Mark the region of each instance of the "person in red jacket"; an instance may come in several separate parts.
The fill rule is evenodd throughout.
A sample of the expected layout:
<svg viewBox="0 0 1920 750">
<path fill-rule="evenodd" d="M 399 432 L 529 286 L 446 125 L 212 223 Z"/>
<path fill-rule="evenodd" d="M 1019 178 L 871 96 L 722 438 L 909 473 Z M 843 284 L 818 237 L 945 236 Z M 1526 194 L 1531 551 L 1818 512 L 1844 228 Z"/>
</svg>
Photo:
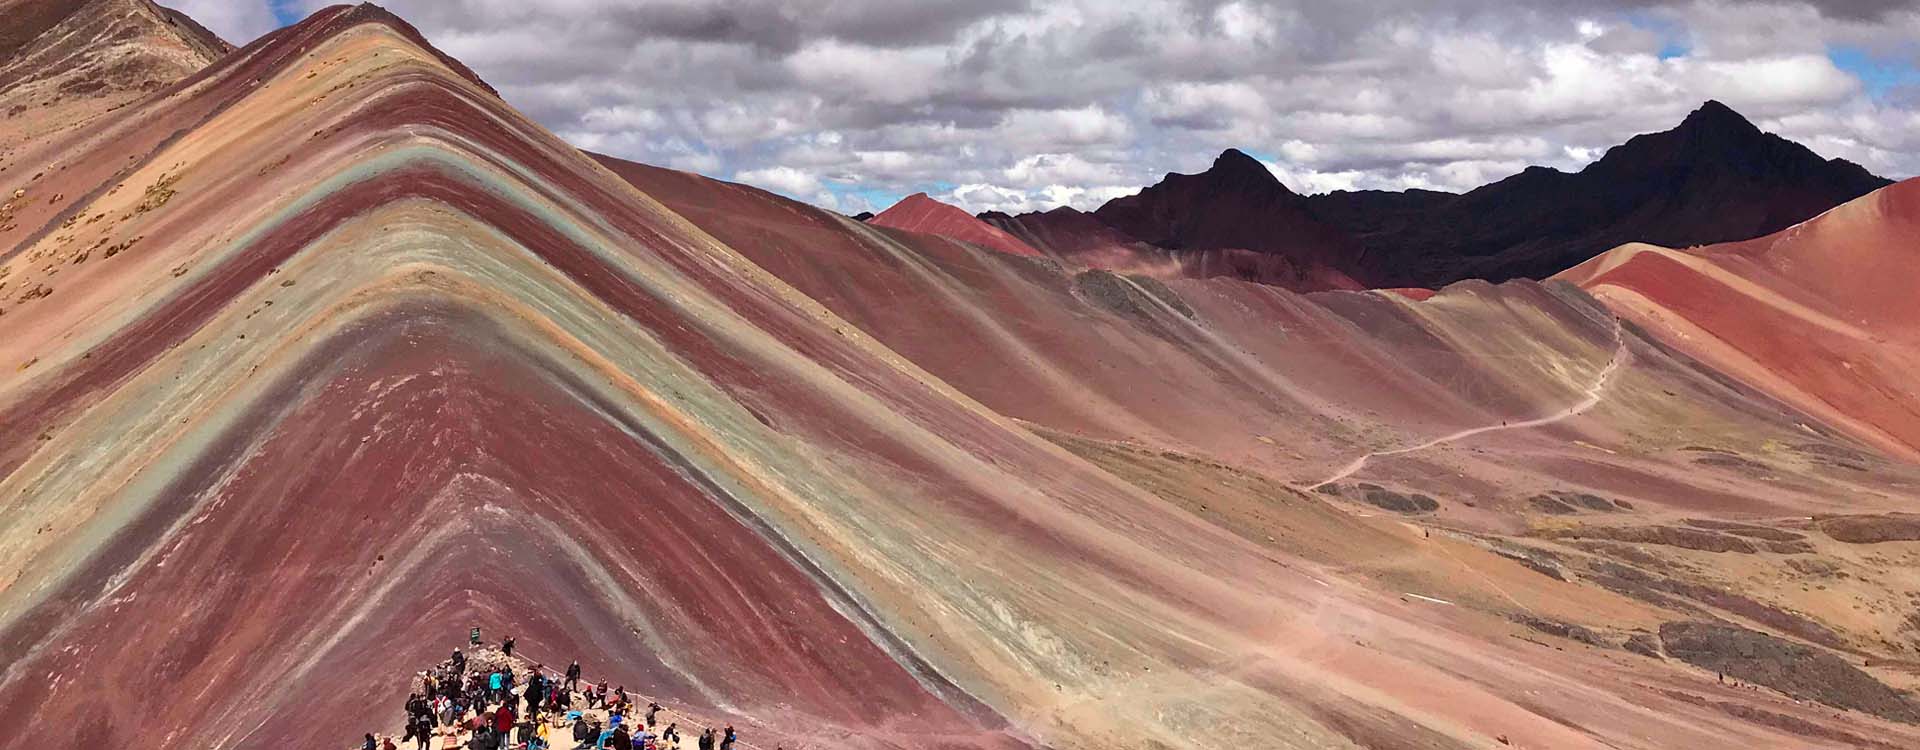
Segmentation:
<svg viewBox="0 0 1920 750">
<path fill-rule="evenodd" d="M 493 728 L 503 735 L 511 730 L 515 723 L 515 717 L 511 704 L 503 703 L 494 714 L 493 721 Z"/>
</svg>

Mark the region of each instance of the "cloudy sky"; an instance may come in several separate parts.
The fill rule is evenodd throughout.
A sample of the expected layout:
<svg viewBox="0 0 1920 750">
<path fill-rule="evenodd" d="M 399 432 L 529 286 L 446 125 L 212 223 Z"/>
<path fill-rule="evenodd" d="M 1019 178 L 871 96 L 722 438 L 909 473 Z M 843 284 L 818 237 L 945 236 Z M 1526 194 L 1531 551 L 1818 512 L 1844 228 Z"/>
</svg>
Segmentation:
<svg viewBox="0 0 1920 750">
<path fill-rule="evenodd" d="M 1286 184 L 1303 193 L 1358 188 L 1465 190 L 1537 164 L 1575 170 L 1634 133 L 1668 129 L 1705 99 L 1719 98 L 1766 128 L 1894 178 L 1920 175 L 1920 0 L 1702 1 L 1618 0 L 526 0 L 386 0 L 439 47 L 469 64 L 514 104 L 580 147 L 750 183 L 848 213 L 882 208 L 903 195 L 923 190 L 972 210 L 1040 210 L 1067 203 L 1088 209 L 1175 171 L 1199 171 L 1223 148 L 1236 147 L 1261 157 Z M 164 0 L 240 44 L 326 3 L 309 0 Z"/>
</svg>

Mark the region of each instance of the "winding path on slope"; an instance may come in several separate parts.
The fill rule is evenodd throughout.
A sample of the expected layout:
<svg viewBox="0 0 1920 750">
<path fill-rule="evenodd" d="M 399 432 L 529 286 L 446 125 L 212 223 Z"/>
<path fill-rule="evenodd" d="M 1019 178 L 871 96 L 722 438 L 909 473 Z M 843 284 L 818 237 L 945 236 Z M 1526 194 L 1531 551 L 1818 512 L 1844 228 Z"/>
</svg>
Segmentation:
<svg viewBox="0 0 1920 750">
<path fill-rule="evenodd" d="M 1613 334 L 1616 347 L 1611 359 L 1587 389 L 1585 398 L 1566 408 L 1549 415 L 1518 422 L 1505 422 L 1466 429 L 1434 438 L 1412 446 L 1368 453 L 1352 461 L 1331 477 L 1305 487 L 1309 491 L 1316 490 L 1347 478 L 1364 468 L 1369 461 L 1375 458 L 1413 453 L 1444 444 L 1484 434 L 1510 430 L 1529 429 L 1559 422 L 1585 413 L 1600 403 L 1615 374 L 1631 357 L 1620 321 L 1614 317 Z"/>
</svg>

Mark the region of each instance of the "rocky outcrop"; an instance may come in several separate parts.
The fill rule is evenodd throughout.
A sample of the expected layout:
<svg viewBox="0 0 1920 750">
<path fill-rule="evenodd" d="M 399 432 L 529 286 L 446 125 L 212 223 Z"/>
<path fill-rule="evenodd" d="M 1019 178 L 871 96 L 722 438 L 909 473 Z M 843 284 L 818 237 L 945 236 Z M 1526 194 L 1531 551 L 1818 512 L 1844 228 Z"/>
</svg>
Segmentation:
<svg viewBox="0 0 1920 750">
<path fill-rule="evenodd" d="M 1794 697 L 1873 714 L 1890 720 L 1912 723 L 1920 722 L 1920 710 L 1903 694 L 1832 653 L 1745 628 L 1705 622 L 1672 622 L 1660 626 L 1660 638 L 1667 656 L 1732 678 L 1769 687 Z"/>
<path fill-rule="evenodd" d="M 1905 542 L 1920 541 L 1920 515 L 1888 514 L 1827 517 L 1817 520 L 1817 527 L 1824 533 L 1838 541 L 1855 544 L 1874 544 L 1888 542 Z"/>
</svg>

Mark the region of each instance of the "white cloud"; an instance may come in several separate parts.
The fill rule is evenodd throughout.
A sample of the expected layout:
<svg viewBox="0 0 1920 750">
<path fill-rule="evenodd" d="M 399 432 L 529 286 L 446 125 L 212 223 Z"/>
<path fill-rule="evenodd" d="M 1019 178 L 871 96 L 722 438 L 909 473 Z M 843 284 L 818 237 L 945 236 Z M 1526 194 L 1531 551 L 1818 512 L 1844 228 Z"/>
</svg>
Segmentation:
<svg viewBox="0 0 1920 750">
<path fill-rule="evenodd" d="M 936 49 L 901 50 L 852 45 L 831 38 L 808 45 L 787 59 L 786 64 L 799 83 L 866 101 L 883 104 L 894 104 L 913 101 L 927 96 L 939 84 L 942 65 L 941 55 Z"/>
<path fill-rule="evenodd" d="M 1132 129 L 1125 120 L 1096 105 L 1078 108 L 1049 110 L 1017 110 L 1007 113 L 999 128 L 1001 135 L 1027 144 L 1051 146 L 1082 146 L 1098 144 L 1115 144 L 1130 138 Z"/>
<path fill-rule="evenodd" d="M 1059 206 L 1070 206 L 1081 210 L 1090 211 L 1113 199 L 1137 193 L 1141 189 L 1137 186 L 1117 185 L 1102 185 L 1090 186 L 1053 184 L 1039 189 L 1036 210 L 1045 210 Z"/>
<path fill-rule="evenodd" d="M 820 191 L 824 187 L 818 178 L 809 173 L 789 167 L 778 166 L 764 169 L 741 172 L 735 175 L 737 180 L 793 196 L 801 196 Z"/>
<path fill-rule="evenodd" d="M 243 46 L 260 36 L 277 28 L 279 24 L 266 0 L 164 0 L 162 4 L 187 15 L 235 46 Z"/>
<path fill-rule="evenodd" d="M 1716 94 L 1732 105 L 1770 108 L 1782 105 L 1824 105 L 1836 103 L 1859 92 L 1861 85 L 1857 79 L 1840 69 L 1825 55 L 1803 54 L 1783 57 L 1770 57 L 1732 61 L 1710 61 L 1686 67 L 1684 71 L 1693 89 L 1720 92 Z"/>
<path fill-rule="evenodd" d="M 1013 185 L 1031 188 L 1050 185 L 1069 184 L 1079 185 L 1109 183 L 1122 178 L 1117 165 L 1092 163 L 1075 154 L 1046 153 L 1025 157 L 1003 171 L 1004 178 Z"/>
<path fill-rule="evenodd" d="M 979 213 L 987 211 L 1000 211 L 1012 214 L 1030 212 L 1038 208 L 1031 194 L 1025 191 L 982 183 L 960 185 L 945 193 L 934 197 L 942 201 L 959 207 L 971 213 Z"/>
<path fill-rule="evenodd" d="M 1720 99 L 1784 135 L 1896 178 L 1920 172 L 1920 96 L 1878 97 L 1825 56 L 1836 45 L 1911 56 L 1920 14 L 1909 7 L 1875 15 L 1893 2 L 1745 0 L 1381 0 L 1368 4 L 1311 0 L 832 0 L 677 0 L 639 3 L 628 0 L 389 0 L 388 5 L 501 89 L 510 101 L 581 146 L 633 159 L 749 179 L 806 200 L 848 200 L 857 191 L 903 195 L 932 188 L 970 209 L 1039 210 L 1062 204 L 1086 207 L 1153 182 L 1167 171 L 1196 172 L 1227 146 L 1271 156 L 1276 175 L 1299 191 L 1419 187 L 1465 190 L 1536 164 L 1574 170 L 1634 134 L 1670 128 L 1707 98 Z M 271 26 L 261 3 L 188 2 L 219 29 Z"/>
<path fill-rule="evenodd" d="M 830 208 L 839 207 L 836 198 L 815 174 L 786 166 L 775 166 L 762 169 L 739 172 L 733 177 L 736 181 L 764 188 L 786 196 Z"/>
</svg>

